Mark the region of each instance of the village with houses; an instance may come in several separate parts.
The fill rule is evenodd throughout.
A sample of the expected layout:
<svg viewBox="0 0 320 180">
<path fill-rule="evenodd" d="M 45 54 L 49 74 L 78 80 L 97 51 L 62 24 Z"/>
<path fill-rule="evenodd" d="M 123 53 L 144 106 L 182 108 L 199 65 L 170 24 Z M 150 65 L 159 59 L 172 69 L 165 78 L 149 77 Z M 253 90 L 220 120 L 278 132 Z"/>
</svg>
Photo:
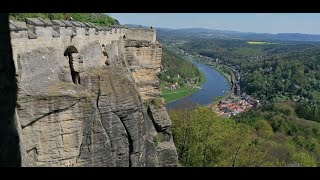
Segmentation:
<svg viewBox="0 0 320 180">
<path fill-rule="evenodd" d="M 210 105 L 210 106 L 214 112 L 218 114 L 220 116 L 228 118 L 247 111 L 250 109 L 255 108 L 260 106 L 260 102 L 256 99 L 251 96 L 247 95 L 244 91 L 241 95 L 240 82 L 240 78 L 239 67 L 232 66 L 232 65 L 219 60 L 218 58 L 214 59 L 207 57 L 206 57 L 199 55 L 202 58 L 207 60 L 207 64 L 212 67 L 217 65 L 218 64 L 225 67 L 230 70 L 230 74 L 231 76 L 227 78 L 230 80 L 231 86 L 231 90 L 225 93 L 227 93 L 225 97 L 217 103 L 214 103 Z"/>
<path fill-rule="evenodd" d="M 247 111 L 252 108 L 256 108 L 256 107 L 260 106 L 259 100 L 254 99 L 254 98 L 249 96 L 244 93 L 240 96 L 234 96 L 226 98 L 218 102 L 220 103 L 213 105 L 211 105 L 212 110 L 215 112 L 220 116 L 229 118 L 230 117 Z"/>
</svg>

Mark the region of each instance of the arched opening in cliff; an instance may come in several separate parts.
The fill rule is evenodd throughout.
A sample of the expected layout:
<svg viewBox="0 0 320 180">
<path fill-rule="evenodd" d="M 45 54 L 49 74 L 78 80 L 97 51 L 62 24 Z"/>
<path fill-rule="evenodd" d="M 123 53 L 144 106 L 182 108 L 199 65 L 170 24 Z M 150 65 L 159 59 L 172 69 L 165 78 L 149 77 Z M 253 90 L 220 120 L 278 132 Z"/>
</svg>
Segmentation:
<svg viewBox="0 0 320 180">
<path fill-rule="evenodd" d="M 74 66 L 74 62 L 75 58 L 73 57 L 75 53 L 79 53 L 77 49 L 73 46 L 70 46 L 65 50 L 64 55 L 64 56 L 68 56 L 69 61 L 69 65 L 71 73 L 72 80 L 74 84 L 80 84 L 80 74 L 79 72 L 75 70 Z M 81 63 L 80 61 L 76 63 Z"/>
<path fill-rule="evenodd" d="M 124 34 L 123 39 L 126 39 L 126 36 Z"/>
</svg>

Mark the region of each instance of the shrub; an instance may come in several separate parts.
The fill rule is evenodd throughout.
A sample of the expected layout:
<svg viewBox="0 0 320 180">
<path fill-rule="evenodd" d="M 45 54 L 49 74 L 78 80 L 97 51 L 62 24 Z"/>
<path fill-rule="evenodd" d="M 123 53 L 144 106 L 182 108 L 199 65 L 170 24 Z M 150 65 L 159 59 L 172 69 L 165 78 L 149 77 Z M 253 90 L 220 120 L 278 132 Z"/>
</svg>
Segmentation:
<svg viewBox="0 0 320 180">
<path fill-rule="evenodd" d="M 158 146 L 161 142 L 161 137 L 160 139 L 159 135 L 155 135 L 157 136 L 154 136 L 153 141 L 156 146 Z"/>
</svg>

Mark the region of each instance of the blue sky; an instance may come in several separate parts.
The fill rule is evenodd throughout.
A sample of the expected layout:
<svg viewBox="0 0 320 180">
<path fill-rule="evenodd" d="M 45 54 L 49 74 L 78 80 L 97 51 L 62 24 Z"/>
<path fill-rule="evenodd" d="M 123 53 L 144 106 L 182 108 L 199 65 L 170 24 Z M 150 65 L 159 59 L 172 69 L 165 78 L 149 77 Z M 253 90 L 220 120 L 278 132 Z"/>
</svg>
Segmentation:
<svg viewBox="0 0 320 180">
<path fill-rule="evenodd" d="M 121 24 L 137 24 L 157 27 L 174 28 L 207 28 L 221 30 L 231 30 L 245 32 L 272 33 L 297 33 L 316 34 L 320 34 L 320 13 L 106 13 L 119 20 Z"/>
</svg>

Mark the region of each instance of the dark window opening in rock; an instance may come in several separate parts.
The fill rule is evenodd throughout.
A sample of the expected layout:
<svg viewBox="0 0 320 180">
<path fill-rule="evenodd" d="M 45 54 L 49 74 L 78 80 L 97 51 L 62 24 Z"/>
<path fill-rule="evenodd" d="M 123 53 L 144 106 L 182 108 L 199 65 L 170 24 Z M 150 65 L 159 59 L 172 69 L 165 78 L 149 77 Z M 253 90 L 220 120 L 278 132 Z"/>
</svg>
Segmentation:
<svg viewBox="0 0 320 180">
<path fill-rule="evenodd" d="M 126 36 L 124 34 L 123 39 L 126 39 Z"/>
<path fill-rule="evenodd" d="M 110 64 L 108 58 L 105 62 L 105 64 L 109 66 Z"/>
<path fill-rule="evenodd" d="M 106 58 L 105 64 L 107 65 L 110 65 L 109 60 L 109 56 L 107 52 L 105 51 L 103 51 L 103 55 L 106 56 L 107 60 Z"/>
<path fill-rule="evenodd" d="M 69 64 L 71 73 L 72 80 L 74 84 L 80 84 L 80 73 L 75 70 L 74 67 L 74 58 L 72 54 L 77 53 L 78 53 L 78 50 L 73 46 L 69 46 L 64 53 L 64 56 L 68 56 L 69 60 Z M 81 63 L 83 62 L 81 58 L 81 61 L 79 57 L 79 59 L 76 59 L 80 61 L 76 63 Z"/>
<path fill-rule="evenodd" d="M 109 57 L 107 51 L 106 53 L 106 48 L 104 44 L 102 44 L 102 51 L 103 55 L 107 57 L 108 59 Z"/>
</svg>

